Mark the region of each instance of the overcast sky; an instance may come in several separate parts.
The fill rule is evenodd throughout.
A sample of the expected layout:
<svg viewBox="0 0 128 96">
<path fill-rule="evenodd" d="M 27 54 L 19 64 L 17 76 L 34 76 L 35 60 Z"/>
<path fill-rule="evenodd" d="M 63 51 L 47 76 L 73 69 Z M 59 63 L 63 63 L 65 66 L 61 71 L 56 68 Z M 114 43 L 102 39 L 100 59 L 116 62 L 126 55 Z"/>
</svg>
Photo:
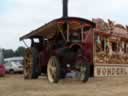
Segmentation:
<svg viewBox="0 0 128 96">
<path fill-rule="evenodd" d="M 23 43 L 19 41 L 19 37 L 31 31 L 48 22 L 52 20 L 53 19 L 58 18 L 62 16 L 62 0 L 0 0 L 0 47 L 8 49 L 10 48 L 15 49 L 19 46 L 24 45 Z M 88 19 L 97 18 L 102 18 L 106 21 L 109 17 L 112 20 L 125 25 L 126 24 L 128 24 L 128 0 L 69 0 L 69 16 L 76 16 Z"/>
</svg>

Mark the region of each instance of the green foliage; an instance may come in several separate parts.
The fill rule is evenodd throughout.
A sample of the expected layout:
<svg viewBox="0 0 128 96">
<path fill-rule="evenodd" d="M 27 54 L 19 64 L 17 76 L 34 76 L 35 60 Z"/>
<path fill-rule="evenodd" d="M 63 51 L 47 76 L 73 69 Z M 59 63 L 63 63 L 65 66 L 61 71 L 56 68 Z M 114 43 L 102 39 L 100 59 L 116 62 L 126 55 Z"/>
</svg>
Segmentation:
<svg viewBox="0 0 128 96">
<path fill-rule="evenodd" d="M 3 48 L 3 52 L 4 58 L 13 57 L 14 55 L 14 53 L 12 49 L 6 49 L 8 50 L 4 49 Z"/>
<path fill-rule="evenodd" d="M 16 56 L 24 56 L 25 50 L 25 48 L 23 47 L 18 47 L 14 54 Z"/>
<path fill-rule="evenodd" d="M 3 49 L 3 52 L 4 58 L 14 57 L 17 56 L 24 56 L 25 50 L 25 48 L 21 46 L 17 48 L 16 51 L 14 51 L 11 49 Z"/>
</svg>

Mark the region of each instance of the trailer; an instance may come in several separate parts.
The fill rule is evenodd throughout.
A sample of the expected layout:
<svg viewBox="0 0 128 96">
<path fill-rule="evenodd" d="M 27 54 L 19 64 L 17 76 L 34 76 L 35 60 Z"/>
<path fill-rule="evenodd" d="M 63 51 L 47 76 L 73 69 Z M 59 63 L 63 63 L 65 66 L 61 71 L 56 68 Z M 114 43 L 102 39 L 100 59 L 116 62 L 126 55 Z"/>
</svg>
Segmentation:
<svg viewBox="0 0 128 96">
<path fill-rule="evenodd" d="M 128 29 L 127 25 L 125 28 L 123 25 L 114 23 L 113 21 L 109 20 L 106 22 L 103 20 L 99 18 L 100 19 L 93 19 L 92 21 L 96 23 L 96 27 L 94 31 L 94 36 L 95 40 L 94 45 L 95 45 L 94 50 L 94 64 L 94 76 L 98 77 L 113 76 L 127 76 L 128 74 Z"/>
<path fill-rule="evenodd" d="M 63 16 L 60 18 L 52 21 L 21 37 L 20 40 L 29 39 L 31 40 L 31 44 L 30 48 L 27 48 L 25 54 L 26 54 L 24 58 L 24 78 L 27 79 L 35 79 L 39 77 L 42 73 L 47 75 L 48 79 L 51 83 L 56 83 L 61 79 L 63 79 L 69 76 L 70 76 L 83 82 L 87 82 L 90 77 L 117 76 L 127 75 L 128 71 L 128 54 L 127 56 L 128 50 L 128 32 L 126 28 L 119 26 L 119 24 L 114 25 L 113 22 L 110 21 L 107 23 L 100 19 L 97 19 L 89 20 L 78 17 L 69 17 L 68 14 L 68 8 L 67 4 L 68 2 L 67 0 L 63 0 Z M 122 47 L 118 48 L 117 49 L 117 45 Z"/>
</svg>

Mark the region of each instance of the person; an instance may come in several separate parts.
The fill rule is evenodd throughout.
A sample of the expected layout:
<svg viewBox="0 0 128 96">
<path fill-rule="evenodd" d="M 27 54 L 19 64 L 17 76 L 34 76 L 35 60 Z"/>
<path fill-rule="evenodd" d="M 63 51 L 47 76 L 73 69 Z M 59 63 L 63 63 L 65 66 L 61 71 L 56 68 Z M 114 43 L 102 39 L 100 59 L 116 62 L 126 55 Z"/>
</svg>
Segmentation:
<svg viewBox="0 0 128 96">
<path fill-rule="evenodd" d="M 109 49 L 110 43 L 109 42 L 109 38 L 107 38 L 105 42 L 105 45 L 106 53 L 109 53 Z"/>
<path fill-rule="evenodd" d="M 100 50 L 101 52 L 101 43 L 100 36 L 97 36 L 96 39 L 96 45 L 98 53 Z"/>
</svg>

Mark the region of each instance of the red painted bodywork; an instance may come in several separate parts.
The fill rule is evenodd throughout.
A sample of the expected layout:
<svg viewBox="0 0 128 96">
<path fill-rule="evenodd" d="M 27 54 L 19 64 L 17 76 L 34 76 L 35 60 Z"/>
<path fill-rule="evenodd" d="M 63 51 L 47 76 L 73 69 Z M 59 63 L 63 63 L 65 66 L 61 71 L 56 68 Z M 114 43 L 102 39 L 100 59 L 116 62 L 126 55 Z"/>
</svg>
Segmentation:
<svg viewBox="0 0 128 96">
<path fill-rule="evenodd" d="M 93 31 L 91 30 L 92 31 L 85 32 L 85 37 L 83 42 L 84 46 L 83 48 L 85 57 L 86 57 L 89 63 L 89 64 L 93 64 Z"/>
<path fill-rule="evenodd" d="M 82 55 L 86 58 L 88 63 L 92 65 L 94 64 L 93 59 L 93 40 L 94 42 L 93 38 L 94 34 L 92 33 L 94 32 L 93 30 L 95 27 L 95 23 L 94 23 L 91 21 L 86 19 L 75 17 L 70 17 L 66 18 L 62 18 L 56 19 L 35 30 L 28 34 L 27 34 L 20 38 L 20 40 L 26 39 L 28 38 L 32 38 L 41 37 L 46 38 L 50 41 L 48 41 L 48 45 L 53 46 L 55 42 L 58 43 L 55 40 L 55 39 L 58 34 L 59 33 L 63 32 L 63 34 L 65 37 L 66 38 L 62 38 L 63 36 L 60 38 L 65 39 L 63 43 L 67 43 L 66 45 L 64 44 L 65 45 L 61 48 L 63 49 L 69 47 L 67 48 L 71 48 L 71 46 L 76 45 L 80 46 L 80 47 L 83 51 Z M 46 47 L 41 49 L 39 53 L 39 62 L 42 68 L 42 70 L 44 70 L 46 71 L 49 58 L 51 57 L 49 56 L 56 56 L 57 52 L 55 52 L 61 49 L 57 48 L 51 48 L 49 51 L 49 49 L 46 45 Z M 83 32 L 83 34 L 81 37 L 80 42 L 73 42 L 69 40 L 71 39 L 70 37 L 72 32 Z M 75 57 L 73 57 L 73 60 L 63 60 L 60 55 L 60 59 L 59 61 L 64 61 L 64 64 L 74 64 L 75 60 L 76 61 Z M 70 25 L 69 26 L 66 31 L 65 23 L 66 24 Z M 69 31 L 68 29 L 69 27 Z M 62 63 L 63 66 L 63 62 Z"/>
<path fill-rule="evenodd" d="M 85 32 L 84 41 L 83 39 L 82 43 L 74 44 L 77 45 L 81 46 L 81 47 L 83 50 L 83 56 L 86 57 L 87 60 L 89 64 L 93 65 L 94 64 L 93 59 L 93 53 L 94 55 L 93 51 L 94 52 L 93 50 L 94 46 L 93 48 L 94 44 L 94 40 L 93 42 L 94 38 L 93 40 L 94 35 L 94 31 L 92 29 L 91 31 Z M 40 55 L 40 58 L 43 58 L 39 60 L 42 60 L 40 62 L 43 68 L 45 66 L 46 69 L 46 65 L 47 66 L 50 55 L 48 51 L 45 49 L 44 48 Z M 55 54 L 56 54 L 56 50 L 59 50 L 57 49 L 52 52 Z M 70 47 L 74 45 L 72 45 L 71 46 L 67 46 L 68 48 L 72 48 Z M 65 47 L 66 49 L 66 46 Z"/>
<path fill-rule="evenodd" d="M 71 46 L 67 46 L 68 48 L 72 48 L 70 47 L 74 45 L 79 45 L 83 50 L 83 55 L 87 60 L 89 64 L 93 65 L 94 64 L 93 60 L 94 61 L 93 59 L 94 51 L 93 52 L 94 46 L 94 34 L 95 30 L 94 32 L 92 25 L 89 25 L 88 23 L 83 25 L 86 27 L 90 27 L 91 28 L 92 26 L 92 29 L 85 32 L 84 33 L 84 37 L 83 35 L 84 39 L 84 40 L 77 44 L 76 43 L 74 44 L 69 45 Z M 41 63 L 42 67 L 45 67 L 45 69 L 48 63 L 49 58 L 50 56 L 49 57 L 49 52 L 48 51 L 43 49 L 43 53 L 42 51 L 40 56 L 42 57 L 39 57 L 43 59 L 41 59 Z M 57 23 L 62 24 L 65 22 L 59 21 Z M 73 23 L 76 23 L 76 21 L 74 18 L 74 22 L 73 21 L 72 19 L 72 23 Z M 51 50 L 53 51 L 53 54 L 55 52 L 56 54 L 56 51 Z M 70 33 L 72 32 L 71 30 Z M 65 47 L 66 49 L 66 45 Z M 56 50 L 58 50 L 57 48 Z"/>
</svg>

